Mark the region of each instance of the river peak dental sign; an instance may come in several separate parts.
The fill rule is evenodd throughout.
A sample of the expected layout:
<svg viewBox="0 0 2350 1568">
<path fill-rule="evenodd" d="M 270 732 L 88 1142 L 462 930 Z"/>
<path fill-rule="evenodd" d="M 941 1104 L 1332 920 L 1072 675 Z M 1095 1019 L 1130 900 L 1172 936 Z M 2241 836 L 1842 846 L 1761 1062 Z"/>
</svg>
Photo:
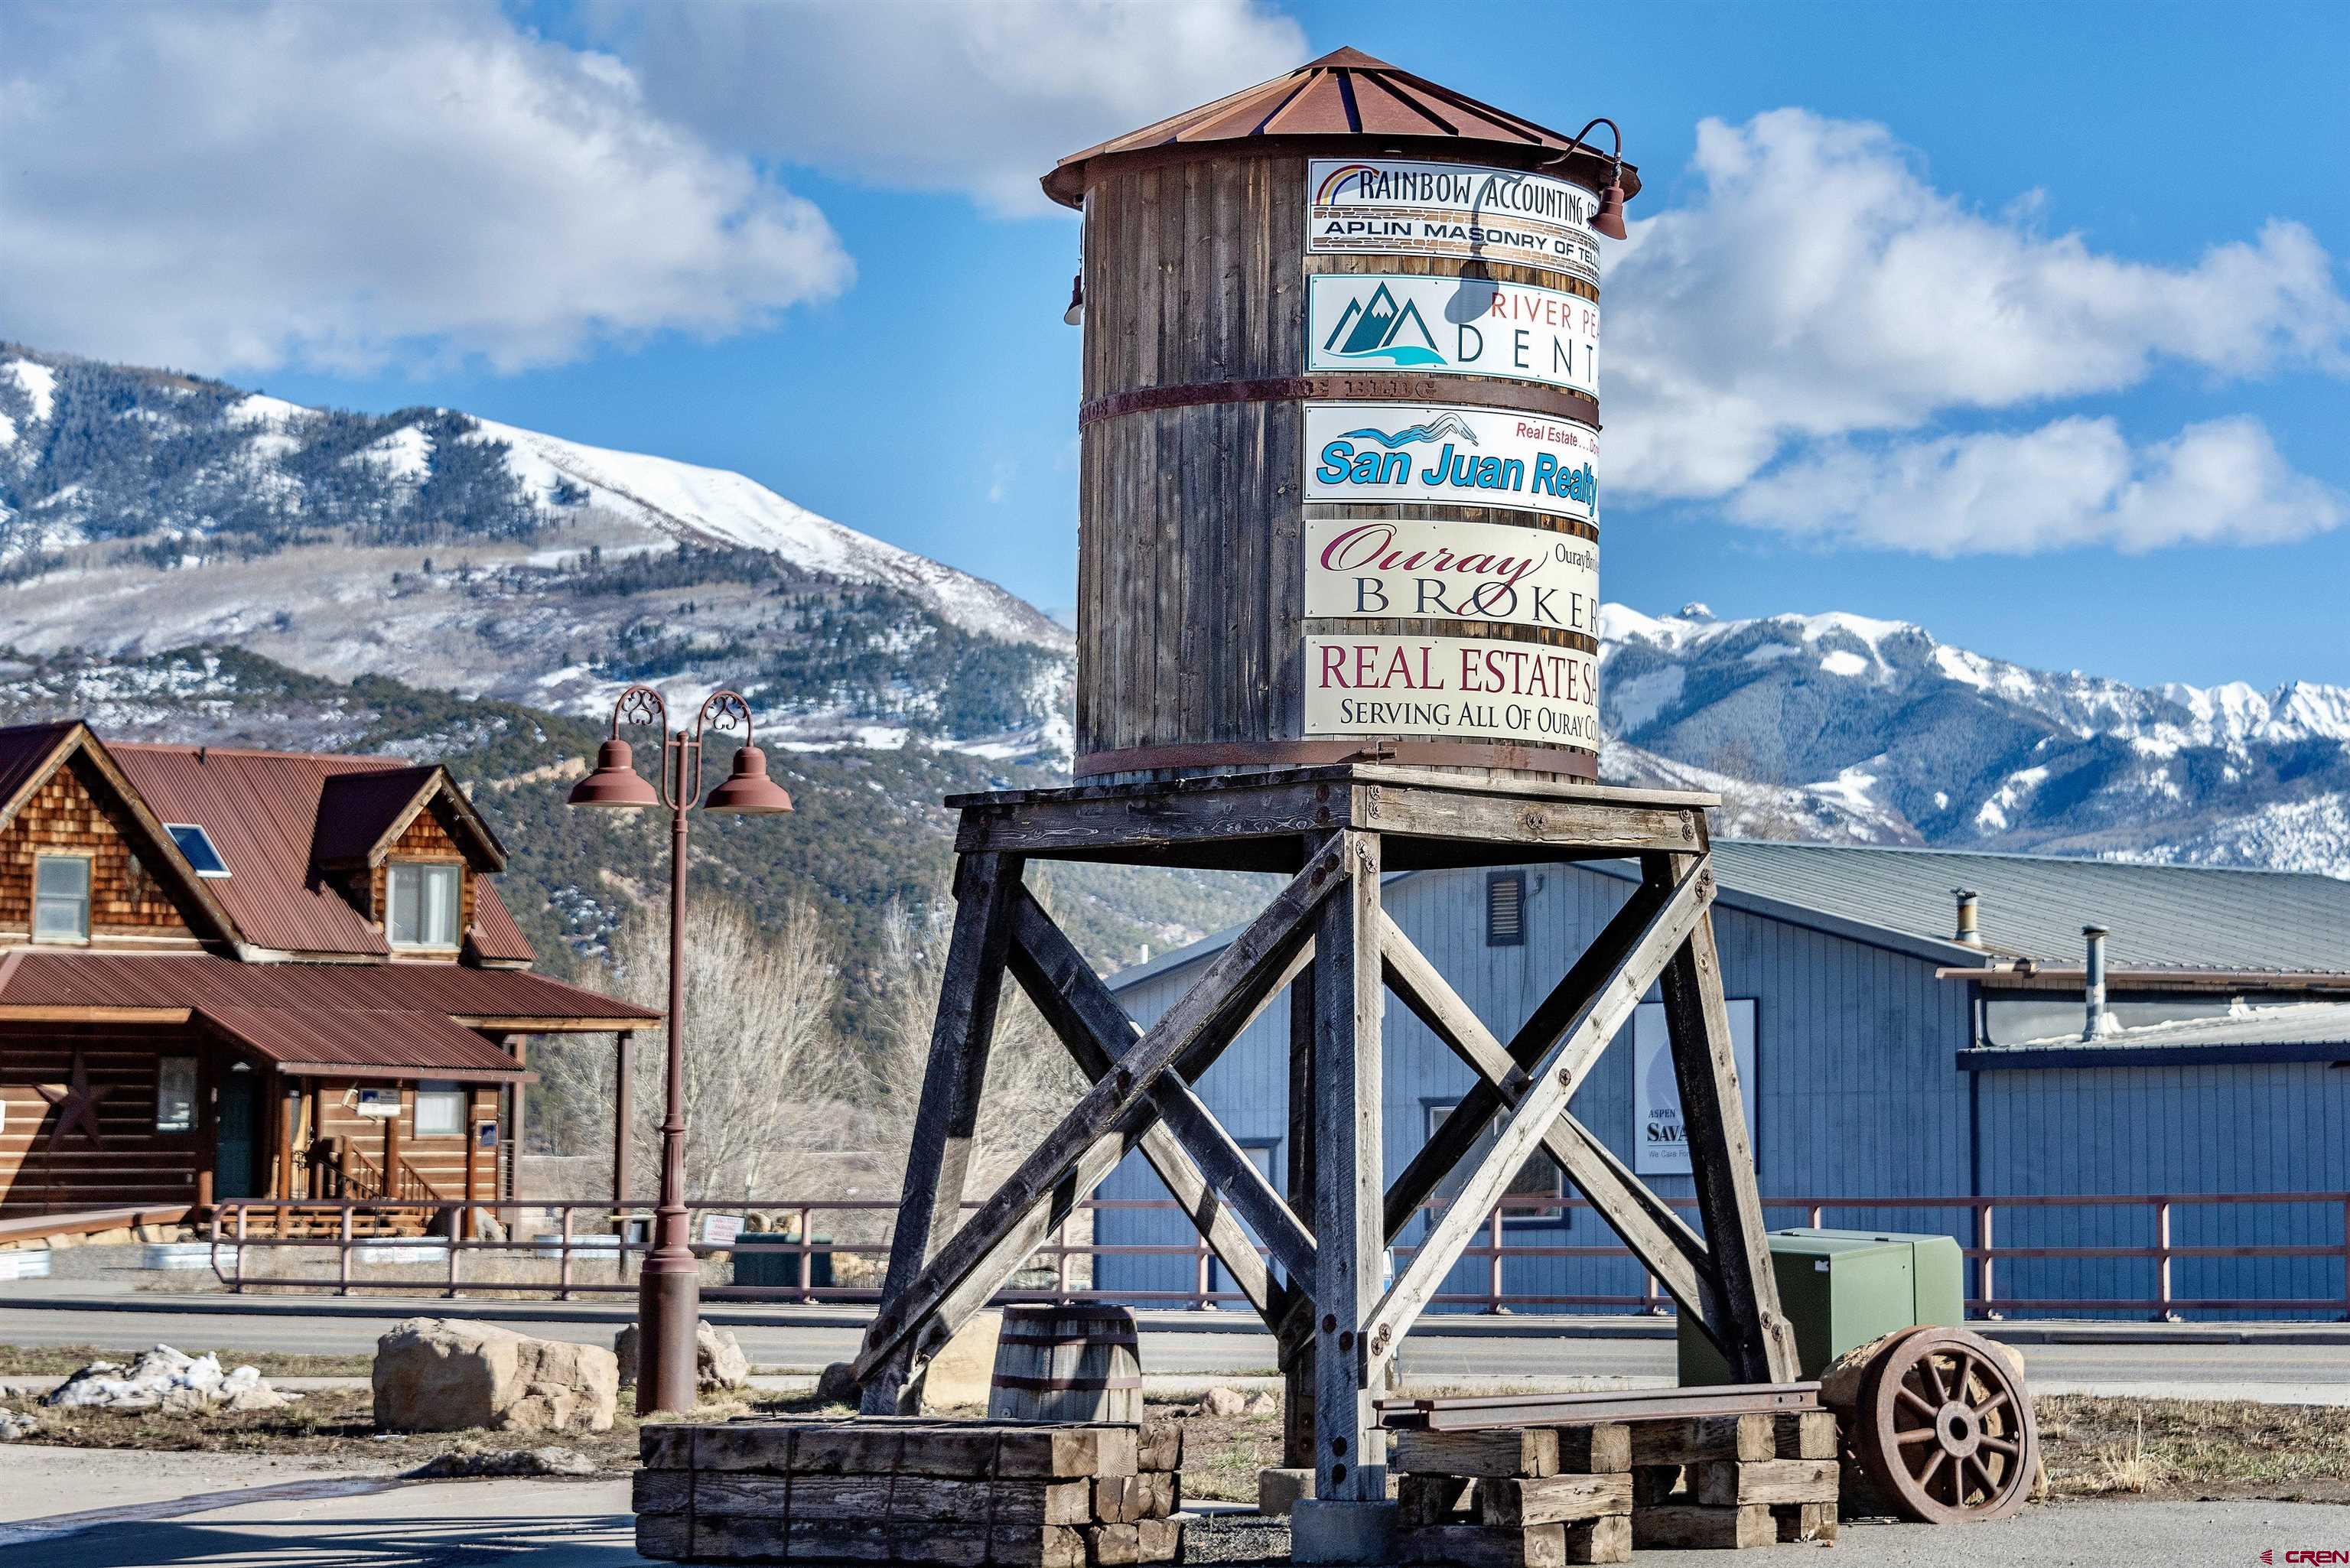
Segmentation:
<svg viewBox="0 0 2350 1568">
<path fill-rule="evenodd" d="M 1321 273 L 1308 275 L 1306 369 L 1309 372 L 1393 369 L 1427 374 L 1487 377 L 1561 388 L 1596 399 L 1599 307 L 1596 301 L 1580 295 L 1526 285 L 1445 276 Z"/>
<path fill-rule="evenodd" d="M 1312 254 L 1400 254 L 1513 263 L 1559 270 L 1598 283 L 1596 236 L 1589 225 L 1596 197 L 1586 188 L 1552 176 L 1476 165 L 1382 160 L 1311 160 L 1308 166 L 1307 250 Z"/>
<path fill-rule="evenodd" d="M 1507 410 L 1358 402 L 1308 403 L 1305 500 L 1317 504 L 1389 504 L 1402 503 L 1506 507 L 1593 523 L 1596 522 L 1596 430 L 1579 421 Z"/>
</svg>

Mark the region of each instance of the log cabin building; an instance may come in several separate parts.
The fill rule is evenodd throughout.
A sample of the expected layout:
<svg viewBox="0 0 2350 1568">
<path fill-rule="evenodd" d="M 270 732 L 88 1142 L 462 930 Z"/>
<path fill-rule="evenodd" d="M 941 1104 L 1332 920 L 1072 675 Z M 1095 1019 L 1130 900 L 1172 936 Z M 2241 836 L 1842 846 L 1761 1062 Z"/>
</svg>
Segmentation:
<svg viewBox="0 0 2350 1568">
<path fill-rule="evenodd" d="M 515 1158 L 526 1121 L 527 1039 L 537 1033 L 626 1032 L 659 1023 L 650 1011 L 530 972 L 536 956 L 494 888 L 506 852 L 445 767 L 380 758 L 103 742 L 83 722 L 0 728 L 0 1231 L 20 1239 L 109 1224 L 202 1220 L 214 1203 L 234 1199 L 494 1199 L 514 1197 Z M 382 1229 L 422 1229 L 423 1210 Z"/>
</svg>

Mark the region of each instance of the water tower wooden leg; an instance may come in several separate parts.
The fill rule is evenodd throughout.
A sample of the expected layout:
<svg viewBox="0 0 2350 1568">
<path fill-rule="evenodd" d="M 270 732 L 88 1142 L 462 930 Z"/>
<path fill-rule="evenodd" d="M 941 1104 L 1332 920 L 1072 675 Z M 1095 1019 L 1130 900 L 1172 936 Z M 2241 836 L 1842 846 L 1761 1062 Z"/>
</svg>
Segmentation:
<svg viewBox="0 0 2350 1568">
<path fill-rule="evenodd" d="M 1698 923 L 1665 969 L 1660 983 L 1693 1179 L 1715 1274 L 1721 1319 L 1718 1338 L 1735 1381 L 1785 1383 L 1798 1377 L 1798 1363 L 1792 1328 L 1781 1311 L 1736 1068 L 1735 1056 L 1710 911 Z M 1644 856 L 1644 878 L 1649 887 L 1670 884 L 1677 856 Z"/>
<path fill-rule="evenodd" d="M 957 863 L 955 918 L 883 1290 L 884 1303 L 898 1301 L 958 1221 L 1011 935 L 1010 911 L 1024 867 L 1015 857 L 985 853 L 965 856 Z M 907 1396 L 913 1355 L 911 1341 L 866 1380 L 859 1408 L 869 1415 L 898 1414 Z"/>
<path fill-rule="evenodd" d="M 1315 976 L 1310 969 L 1289 987 L 1289 1069 L 1287 1106 L 1286 1189 L 1292 1209 L 1303 1215 L 1315 1212 L 1314 1054 L 1315 1032 Z M 1315 1332 L 1310 1300 L 1305 1314 L 1280 1326 L 1279 1360 L 1284 1381 L 1283 1467 L 1293 1469 L 1312 1468 L 1315 1462 Z M 1315 1280 L 1292 1282 L 1303 1292 L 1311 1292 Z"/>
<path fill-rule="evenodd" d="M 1315 1231 L 1317 1247 L 1314 1300 L 1315 1410 L 1316 1497 L 1325 1501 L 1377 1502 L 1385 1499 L 1385 1443 L 1372 1407 L 1371 1359 L 1363 1338 L 1381 1296 L 1385 1192 L 1381 1112 L 1383 982 L 1378 939 L 1380 846 L 1377 835 L 1350 831 L 1341 834 L 1348 880 L 1323 908 L 1315 940 L 1313 1060 Z"/>
</svg>

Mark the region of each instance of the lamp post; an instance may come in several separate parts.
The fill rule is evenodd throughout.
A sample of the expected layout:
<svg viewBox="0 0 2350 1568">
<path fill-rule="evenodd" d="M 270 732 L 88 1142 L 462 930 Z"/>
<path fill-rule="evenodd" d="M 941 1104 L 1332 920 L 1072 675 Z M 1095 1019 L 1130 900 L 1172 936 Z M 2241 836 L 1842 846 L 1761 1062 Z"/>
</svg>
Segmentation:
<svg viewBox="0 0 2350 1568">
<path fill-rule="evenodd" d="M 654 1244 L 640 1271 L 637 1407 L 639 1413 L 692 1411 L 697 1403 L 695 1334 L 699 1305 L 699 1263 L 691 1247 L 689 1214 L 684 1205 L 683 1085 L 684 992 L 682 968 L 689 812 L 698 809 L 713 814 L 777 814 L 793 810 L 789 795 L 766 775 L 763 754 L 752 742 L 752 717 L 745 699 L 730 690 L 716 691 L 702 702 L 691 729 L 670 730 L 667 705 L 657 690 L 640 684 L 629 686 L 615 701 L 609 737 L 601 744 L 596 767 L 569 794 L 570 805 L 606 808 L 666 807 L 671 816 L 669 991 L 666 1026 L 666 1090 Z M 743 737 L 729 777 L 703 798 L 700 797 L 704 732 L 739 730 Z M 622 724 L 654 724 L 663 736 L 658 789 L 634 770 L 630 746 L 619 734 Z"/>
</svg>

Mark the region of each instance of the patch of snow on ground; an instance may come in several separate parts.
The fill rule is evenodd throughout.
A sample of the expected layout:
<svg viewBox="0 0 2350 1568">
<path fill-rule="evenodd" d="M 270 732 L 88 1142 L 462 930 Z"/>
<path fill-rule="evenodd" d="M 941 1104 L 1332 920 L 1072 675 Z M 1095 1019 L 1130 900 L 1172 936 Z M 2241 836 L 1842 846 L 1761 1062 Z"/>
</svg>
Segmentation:
<svg viewBox="0 0 2350 1568">
<path fill-rule="evenodd" d="M 260 393 L 253 393 L 230 405 L 223 413 L 224 421 L 235 428 L 280 426 L 307 419 L 314 411 L 303 406 Z"/>
<path fill-rule="evenodd" d="M 432 440 L 419 426 L 403 426 L 349 456 L 347 462 L 366 463 L 388 479 L 421 483 L 431 473 Z"/>
<path fill-rule="evenodd" d="M 1606 690 L 1606 703 L 1612 712 L 1614 728 L 1627 734 L 1641 730 L 1680 696 L 1686 679 L 1686 670 L 1679 665 L 1671 665 L 1608 685 Z"/>
<path fill-rule="evenodd" d="M 27 359 L 17 358 L 0 367 L 0 372 L 10 375 L 29 400 L 33 423 L 44 423 L 49 420 L 54 410 L 57 377 L 54 369 Z"/>
<path fill-rule="evenodd" d="M 1878 778 L 1856 765 L 1842 769 L 1834 780 L 1809 785 L 1810 791 L 1825 799 L 1834 801 L 1856 813 L 1869 813 L 1880 809 L 1870 793 Z"/>
<path fill-rule="evenodd" d="M 1820 668 L 1827 673 L 1846 677 L 1857 677 L 1866 674 L 1872 667 L 1868 660 L 1848 650 L 1837 649 L 1825 654 L 1820 661 Z"/>
<path fill-rule="evenodd" d="M 2013 773 L 2003 784 L 1982 803 L 1974 818 L 1978 830 L 1986 835 L 2003 831 L 2012 826 L 2011 813 L 2018 809 L 2048 777 L 2048 768 L 2036 766 Z"/>
<path fill-rule="evenodd" d="M 14 445 L 17 438 L 17 431 L 14 422 L 5 413 L 0 413 L 0 450 L 5 450 Z"/>
</svg>

